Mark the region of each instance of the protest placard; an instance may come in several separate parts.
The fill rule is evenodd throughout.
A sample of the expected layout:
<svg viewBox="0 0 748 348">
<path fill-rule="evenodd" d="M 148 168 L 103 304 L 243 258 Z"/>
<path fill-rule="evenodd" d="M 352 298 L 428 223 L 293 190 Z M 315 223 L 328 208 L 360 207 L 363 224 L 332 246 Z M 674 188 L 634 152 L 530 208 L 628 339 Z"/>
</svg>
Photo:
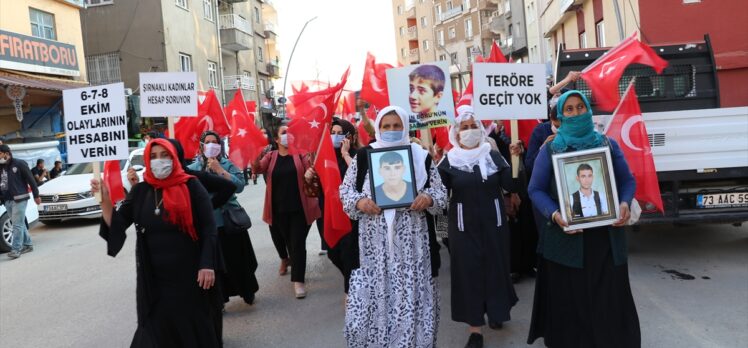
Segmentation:
<svg viewBox="0 0 748 348">
<path fill-rule="evenodd" d="M 68 157 L 68 163 L 82 163 L 125 159 L 129 157 L 128 144 L 127 123 L 124 88 L 123 82 L 105 85 L 63 90 L 65 135 L 67 143 Z"/>
<path fill-rule="evenodd" d="M 473 84 L 474 90 L 472 103 L 476 117 L 482 120 L 508 120 L 547 119 L 547 91 L 545 83 L 545 66 L 541 64 L 511 64 L 489 63 L 474 63 L 473 68 Z"/>
<path fill-rule="evenodd" d="M 198 96 L 197 91 L 198 87 L 197 82 L 197 77 L 195 72 L 160 72 L 150 73 L 140 72 L 140 101 L 141 115 L 145 117 L 166 117 L 170 116 L 189 117 L 197 116 Z"/>
<path fill-rule="evenodd" d="M 412 65 L 399 68 L 394 68 L 386 70 L 390 104 L 402 107 L 409 115 L 411 131 L 415 130 L 447 126 L 454 117 L 454 102 L 452 96 L 451 84 L 447 62 L 432 62 L 428 64 Z"/>
</svg>

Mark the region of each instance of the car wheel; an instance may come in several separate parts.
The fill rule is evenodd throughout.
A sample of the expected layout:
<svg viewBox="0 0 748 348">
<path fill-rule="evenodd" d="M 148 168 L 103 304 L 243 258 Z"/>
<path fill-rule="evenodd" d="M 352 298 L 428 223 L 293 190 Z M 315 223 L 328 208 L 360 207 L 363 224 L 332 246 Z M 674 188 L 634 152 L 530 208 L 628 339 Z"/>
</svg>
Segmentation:
<svg viewBox="0 0 748 348">
<path fill-rule="evenodd" d="M 39 221 L 46 225 L 51 226 L 58 225 L 63 221 L 60 219 L 46 220 L 42 220 L 40 219 Z"/>
<path fill-rule="evenodd" d="M 6 252 L 11 250 L 12 241 L 13 237 L 12 230 L 12 226 L 9 215 L 6 213 L 0 216 L 0 229 L 2 232 L 2 239 L 0 239 L 0 252 Z"/>
</svg>

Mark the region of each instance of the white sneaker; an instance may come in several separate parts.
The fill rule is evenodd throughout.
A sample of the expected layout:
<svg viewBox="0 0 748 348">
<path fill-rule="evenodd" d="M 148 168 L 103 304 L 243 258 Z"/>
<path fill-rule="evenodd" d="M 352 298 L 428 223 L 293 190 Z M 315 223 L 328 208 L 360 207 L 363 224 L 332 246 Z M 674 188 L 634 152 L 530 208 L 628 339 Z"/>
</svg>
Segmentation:
<svg viewBox="0 0 748 348">
<path fill-rule="evenodd" d="M 307 293 L 306 292 L 304 283 L 298 282 L 294 282 L 295 297 L 298 299 L 302 299 L 306 297 Z"/>
<path fill-rule="evenodd" d="M 323 255 L 327 255 L 328 253 L 328 251 L 326 250 L 320 250 L 318 254 L 318 255 L 322 256 Z"/>
</svg>

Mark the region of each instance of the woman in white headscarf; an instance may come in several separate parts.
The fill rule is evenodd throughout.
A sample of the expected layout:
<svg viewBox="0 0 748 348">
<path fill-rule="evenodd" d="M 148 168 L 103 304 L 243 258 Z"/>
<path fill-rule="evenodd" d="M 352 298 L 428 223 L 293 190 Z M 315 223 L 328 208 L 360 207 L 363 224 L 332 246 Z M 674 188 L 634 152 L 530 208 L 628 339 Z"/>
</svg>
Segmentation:
<svg viewBox="0 0 748 348">
<path fill-rule="evenodd" d="M 436 347 L 439 312 L 436 278 L 432 277 L 429 237 L 425 211 L 436 214 L 446 207 L 446 191 L 427 152 L 418 145 L 409 143 L 408 115 L 401 107 L 389 106 L 380 111 L 375 122 L 376 141 L 370 147 L 377 149 L 397 146 L 410 145 L 413 157 L 411 165 L 415 172 L 417 195 L 411 207 L 381 210 L 373 200 L 368 176 L 367 147 L 358 151 L 356 160 L 352 161 L 340 188 L 340 195 L 344 209 L 351 218 L 359 221 L 360 268 L 353 270 L 351 276 L 344 332 L 349 347 Z"/>
<path fill-rule="evenodd" d="M 509 252 L 509 235 L 503 197 L 505 190 L 514 191 L 510 167 L 499 153 L 491 150 L 481 122 L 475 119 L 470 107 L 460 110 L 456 123 L 450 129 L 449 138 L 453 147 L 439 165 L 438 169 L 445 187 L 451 191 L 448 214 L 448 231 L 450 248 L 451 298 L 452 320 L 469 324 L 469 339 L 466 347 L 483 347 L 482 329 L 487 315 L 490 328 L 499 329 L 503 322 L 510 320 L 510 310 L 518 300 L 510 277 Z"/>
</svg>

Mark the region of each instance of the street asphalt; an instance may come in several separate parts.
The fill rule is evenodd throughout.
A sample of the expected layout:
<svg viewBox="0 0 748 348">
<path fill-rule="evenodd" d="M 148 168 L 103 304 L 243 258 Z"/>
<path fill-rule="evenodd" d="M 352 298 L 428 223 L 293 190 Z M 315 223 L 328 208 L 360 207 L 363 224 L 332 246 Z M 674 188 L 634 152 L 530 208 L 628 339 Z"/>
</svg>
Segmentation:
<svg viewBox="0 0 748 348">
<path fill-rule="evenodd" d="M 128 347 L 136 326 L 134 238 L 131 230 L 124 248 L 116 258 L 107 257 L 105 243 L 98 236 L 98 220 L 77 220 L 54 226 L 36 224 L 31 231 L 35 250 L 14 261 L 0 254 L 0 347 Z M 748 347 L 748 226 L 714 225 L 679 226 L 656 225 L 629 232 L 629 265 L 632 288 L 641 324 L 642 347 Z M 343 337 L 344 307 L 342 276 L 326 257 L 318 255 L 320 239 L 314 226 L 307 241 L 307 299 L 295 300 L 289 276 L 278 276 L 279 260 L 271 241 L 267 226 L 261 220 L 264 187 L 261 179 L 258 185 L 249 185 L 239 196 L 240 201 L 250 214 L 254 224 L 250 232 L 260 266 L 257 272 L 260 288 L 254 305 L 248 306 L 239 298 L 234 298 L 227 304 L 224 319 L 224 347 L 346 347 Z M 499 331 L 484 330 L 486 347 L 543 347 L 542 339 L 531 345 L 526 345 L 535 279 L 525 278 L 515 285 L 520 301 L 513 309 L 511 320 Z M 441 294 L 441 317 L 438 338 L 438 347 L 463 347 L 467 340 L 466 325 L 450 320 L 449 254 L 443 247 L 439 282 Z"/>
</svg>

